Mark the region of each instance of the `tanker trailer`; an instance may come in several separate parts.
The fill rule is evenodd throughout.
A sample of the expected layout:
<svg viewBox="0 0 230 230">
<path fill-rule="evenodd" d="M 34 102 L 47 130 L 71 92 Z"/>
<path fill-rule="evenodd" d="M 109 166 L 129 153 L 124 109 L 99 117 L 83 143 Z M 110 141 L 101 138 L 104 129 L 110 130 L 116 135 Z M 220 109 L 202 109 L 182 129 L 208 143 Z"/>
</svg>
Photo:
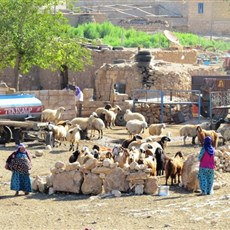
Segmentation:
<svg viewBox="0 0 230 230">
<path fill-rule="evenodd" d="M 40 121 L 41 117 L 41 113 L 43 109 L 43 106 L 41 101 L 33 95 L 31 94 L 13 94 L 9 95 L 0 95 L 0 119 L 6 119 L 18 121 L 33 120 Z"/>
<path fill-rule="evenodd" d="M 17 145 L 20 141 L 24 141 L 25 136 L 28 136 L 29 131 L 33 131 L 37 132 L 42 129 L 46 129 L 49 124 L 40 121 L 43 108 L 42 102 L 32 94 L 12 94 L 8 95 L 0 95 L 0 144 L 4 144 L 10 142 L 12 138 Z"/>
</svg>

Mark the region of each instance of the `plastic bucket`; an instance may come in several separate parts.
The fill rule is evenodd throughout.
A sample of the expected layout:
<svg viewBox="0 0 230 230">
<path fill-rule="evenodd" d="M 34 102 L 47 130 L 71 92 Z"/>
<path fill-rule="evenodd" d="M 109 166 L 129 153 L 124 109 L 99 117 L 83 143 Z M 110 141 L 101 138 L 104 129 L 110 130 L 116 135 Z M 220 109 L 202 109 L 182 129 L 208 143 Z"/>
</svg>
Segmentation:
<svg viewBox="0 0 230 230">
<path fill-rule="evenodd" d="M 210 60 L 203 60 L 203 64 L 206 65 L 210 65 L 211 61 L 210 63 Z"/>
<path fill-rule="evenodd" d="M 193 117 L 197 117 L 198 115 L 198 111 L 199 109 L 197 105 L 193 104 L 192 107 L 192 111 Z"/>
<path fill-rule="evenodd" d="M 161 196 L 169 196 L 169 186 L 159 186 L 158 189 L 158 195 Z"/>
</svg>

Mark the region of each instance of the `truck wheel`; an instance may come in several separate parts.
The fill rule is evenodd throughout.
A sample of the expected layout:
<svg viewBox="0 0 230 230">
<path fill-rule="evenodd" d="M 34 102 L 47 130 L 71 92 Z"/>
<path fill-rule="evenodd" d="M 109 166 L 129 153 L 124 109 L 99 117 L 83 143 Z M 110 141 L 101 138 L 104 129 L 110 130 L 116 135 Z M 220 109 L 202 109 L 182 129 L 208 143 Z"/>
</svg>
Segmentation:
<svg viewBox="0 0 230 230">
<path fill-rule="evenodd" d="M 10 142 L 12 137 L 12 133 L 11 129 L 7 126 L 1 126 L 0 129 L 0 144 L 10 143 L 8 142 Z"/>
<path fill-rule="evenodd" d="M 126 125 L 126 121 L 124 120 L 124 116 L 125 112 L 119 112 L 116 117 L 115 124 L 115 125 L 120 126 L 125 126 Z"/>
<path fill-rule="evenodd" d="M 22 129 L 16 128 L 12 130 L 13 132 L 13 140 L 14 140 L 16 145 L 20 144 L 21 141 L 23 141 L 23 134 L 21 130 Z"/>
</svg>

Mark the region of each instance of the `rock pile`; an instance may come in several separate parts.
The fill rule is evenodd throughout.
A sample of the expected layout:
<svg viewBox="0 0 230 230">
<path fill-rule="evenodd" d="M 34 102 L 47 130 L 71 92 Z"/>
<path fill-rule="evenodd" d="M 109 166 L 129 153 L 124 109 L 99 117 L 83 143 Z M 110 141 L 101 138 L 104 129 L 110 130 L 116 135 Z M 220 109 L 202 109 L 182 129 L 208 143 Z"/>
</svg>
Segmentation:
<svg viewBox="0 0 230 230">
<path fill-rule="evenodd" d="M 67 192 L 79 194 L 80 193 L 84 194 L 97 195 L 103 193 L 111 193 L 112 191 L 127 192 L 132 192 L 137 195 L 144 194 L 155 194 L 158 188 L 158 182 L 157 177 L 150 176 L 150 171 L 144 166 L 137 166 L 132 165 L 121 168 L 115 163 L 113 163 L 106 158 L 102 163 L 95 159 L 88 159 L 84 165 L 80 165 L 78 162 L 65 164 L 62 162 L 56 162 L 55 166 L 51 170 L 51 175 L 44 177 L 36 177 L 33 182 L 33 190 L 41 192 L 48 192 L 48 190 L 50 194 L 56 191 Z"/>
<path fill-rule="evenodd" d="M 56 162 L 53 168 L 51 168 L 51 174 L 44 177 L 37 176 L 33 181 L 32 186 L 34 191 L 45 192 L 51 194 L 55 192 L 63 192 L 79 194 L 96 195 L 106 193 L 117 194 L 123 192 L 125 193 L 130 192 L 137 195 L 146 194 L 155 194 L 158 189 L 158 178 L 156 177 L 150 176 L 150 169 L 143 165 L 140 165 L 133 161 L 130 165 L 125 165 L 124 168 L 120 168 L 117 163 L 113 163 L 110 159 L 106 159 L 102 162 L 90 157 L 82 166 L 79 162 L 70 163 L 66 164 L 60 161 Z M 199 184 L 197 176 L 199 169 L 198 153 L 192 153 L 187 158 L 184 163 L 182 174 L 182 181 L 181 186 L 190 191 L 195 191 L 199 189 Z M 230 173 L 230 146 L 224 146 L 217 149 L 215 159 L 216 165 L 214 185 L 214 190 L 219 189 L 227 184 L 222 180 L 222 173 Z"/>
</svg>

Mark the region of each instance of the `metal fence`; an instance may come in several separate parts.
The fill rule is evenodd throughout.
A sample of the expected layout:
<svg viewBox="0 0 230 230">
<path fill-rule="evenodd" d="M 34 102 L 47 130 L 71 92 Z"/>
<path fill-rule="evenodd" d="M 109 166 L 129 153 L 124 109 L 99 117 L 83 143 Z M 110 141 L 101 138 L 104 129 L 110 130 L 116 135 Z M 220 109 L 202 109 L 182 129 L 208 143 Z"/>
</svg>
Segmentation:
<svg viewBox="0 0 230 230">
<path fill-rule="evenodd" d="M 166 91 L 158 90 L 148 90 L 138 89 L 133 91 L 133 111 L 135 111 L 136 104 L 140 103 L 153 104 L 160 104 L 161 112 L 160 110 L 161 117 L 160 119 L 163 124 L 164 118 L 164 105 L 167 104 L 171 106 L 180 105 L 197 105 L 198 107 L 198 123 L 200 123 L 200 112 L 201 94 L 200 90 L 164 90 Z"/>
<path fill-rule="evenodd" d="M 223 113 L 228 114 L 228 110 L 230 109 L 230 90 L 226 90 L 228 91 L 218 91 L 210 92 L 209 112 L 209 114 L 213 114 L 213 110 L 215 110 L 215 114 L 216 114 L 218 110 L 220 114 L 220 117 Z"/>
</svg>

